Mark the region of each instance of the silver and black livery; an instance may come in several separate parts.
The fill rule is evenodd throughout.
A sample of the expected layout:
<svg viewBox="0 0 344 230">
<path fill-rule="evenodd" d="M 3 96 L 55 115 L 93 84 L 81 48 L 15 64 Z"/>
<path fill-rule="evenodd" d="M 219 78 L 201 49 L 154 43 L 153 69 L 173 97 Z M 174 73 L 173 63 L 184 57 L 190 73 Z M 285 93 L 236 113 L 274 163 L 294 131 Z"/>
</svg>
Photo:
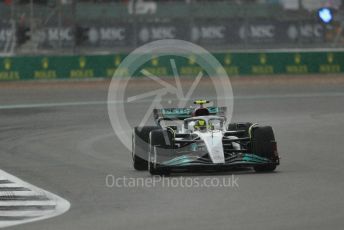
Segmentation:
<svg viewBox="0 0 344 230">
<path fill-rule="evenodd" d="M 133 132 L 132 151 L 133 163 L 135 170 L 147 170 L 154 175 L 169 174 L 170 172 L 204 170 L 220 170 L 231 169 L 241 167 L 251 167 L 258 172 L 264 172 L 273 171 L 279 163 L 279 157 L 276 143 L 273 131 L 271 126 L 262 126 L 248 122 L 242 123 L 231 123 L 227 125 L 227 121 L 225 116 L 226 108 L 222 107 L 203 107 L 210 101 L 200 100 L 195 102 L 199 107 L 195 109 L 185 108 L 154 109 L 153 113 L 157 126 L 136 127 Z"/>
</svg>

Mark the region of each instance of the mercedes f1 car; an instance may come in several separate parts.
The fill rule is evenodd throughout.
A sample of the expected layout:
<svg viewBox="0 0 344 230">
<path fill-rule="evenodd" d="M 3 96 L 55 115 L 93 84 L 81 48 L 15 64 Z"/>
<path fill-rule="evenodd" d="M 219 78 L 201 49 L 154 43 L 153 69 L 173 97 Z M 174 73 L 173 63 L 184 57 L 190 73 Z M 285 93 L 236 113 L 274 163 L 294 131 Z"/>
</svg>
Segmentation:
<svg viewBox="0 0 344 230">
<path fill-rule="evenodd" d="M 198 108 L 180 108 L 154 109 L 153 114 L 156 122 L 156 126 L 135 127 L 132 136 L 132 153 L 133 165 L 136 170 L 147 170 L 153 175 L 165 175 L 171 172 L 202 170 L 224 170 L 244 167 L 245 168 L 251 167 L 257 172 L 265 172 L 274 171 L 276 167 L 280 163 L 275 138 L 271 126 L 262 126 L 248 122 L 226 124 L 225 107 L 204 107 L 209 101 L 203 100 L 199 100 L 195 102 Z"/>
</svg>

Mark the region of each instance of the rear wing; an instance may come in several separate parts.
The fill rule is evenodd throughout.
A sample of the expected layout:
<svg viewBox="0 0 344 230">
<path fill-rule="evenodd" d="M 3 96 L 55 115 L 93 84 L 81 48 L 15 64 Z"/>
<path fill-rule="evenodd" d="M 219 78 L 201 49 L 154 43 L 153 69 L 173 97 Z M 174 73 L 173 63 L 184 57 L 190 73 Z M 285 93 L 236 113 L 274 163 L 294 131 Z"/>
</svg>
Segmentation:
<svg viewBox="0 0 344 230">
<path fill-rule="evenodd" d="M 160 118 L 164 118 L 176 120 L 184 120 L 184 119 L 192 117 L 192 112 L 196 109 L 192 108 L 165 108 L 161 109 L 154 109 L 153 112 L 154 119 L 156 120 Z M 207 107 L 211 115 L 225 116 L 226 114 L 227 108 L 225 107 Z"/>
</svg>

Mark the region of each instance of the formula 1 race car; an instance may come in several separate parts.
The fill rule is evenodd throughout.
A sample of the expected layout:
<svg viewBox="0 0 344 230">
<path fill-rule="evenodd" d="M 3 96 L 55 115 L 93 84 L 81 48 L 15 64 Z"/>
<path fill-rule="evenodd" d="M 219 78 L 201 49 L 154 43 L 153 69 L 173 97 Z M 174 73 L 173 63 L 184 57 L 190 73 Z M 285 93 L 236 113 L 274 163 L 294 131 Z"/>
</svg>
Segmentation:
<svg viewBox="0 0 344 230">
<path fill-rule="evenodd" d="M 189 108 L 180 108 L 154 109 L 153 114 L 157 125 L 153 126 L 135 127 L 132 136 L 132 155 L 134 168 L 137 170 L 148 170 L 153 175 L 168 175 L 171 171 L 220 170 L 231 169 L 245 167 L 251 167 L 257 172 L 266 172 L 273 171 L 279 163 L 279 156 L 277 150 L 277 146 L 271 126 L 262 126 L 248 122 L 242 123 L 231 123 L 227 125 L 225 115 L 226 107 L 203 107 L 210 101 L 202 100 L 194 101 L 199 107 L 195 109 Z"/>
</svg>

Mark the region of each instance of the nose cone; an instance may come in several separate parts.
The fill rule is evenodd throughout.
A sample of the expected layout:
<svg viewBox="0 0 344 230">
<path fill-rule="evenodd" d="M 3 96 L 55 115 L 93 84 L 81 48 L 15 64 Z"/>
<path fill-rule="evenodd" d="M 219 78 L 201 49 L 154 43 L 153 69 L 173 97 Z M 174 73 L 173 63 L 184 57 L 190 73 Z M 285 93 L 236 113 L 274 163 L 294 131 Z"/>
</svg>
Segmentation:
<svg viewBox="0 0 344 230">
<path fill-rule="evenodd" d="M 211 159 L 213 163 L 225 163 L 224 153 L 222 139 L 223 137 L 222 132 L 216 132 L 210 133 L 212 132 L 201 133 L 203 132 L 197 132 L 197 133 L 199 136 L 204 142 L 208 151 L 210 158 Z"/>
</svg>

